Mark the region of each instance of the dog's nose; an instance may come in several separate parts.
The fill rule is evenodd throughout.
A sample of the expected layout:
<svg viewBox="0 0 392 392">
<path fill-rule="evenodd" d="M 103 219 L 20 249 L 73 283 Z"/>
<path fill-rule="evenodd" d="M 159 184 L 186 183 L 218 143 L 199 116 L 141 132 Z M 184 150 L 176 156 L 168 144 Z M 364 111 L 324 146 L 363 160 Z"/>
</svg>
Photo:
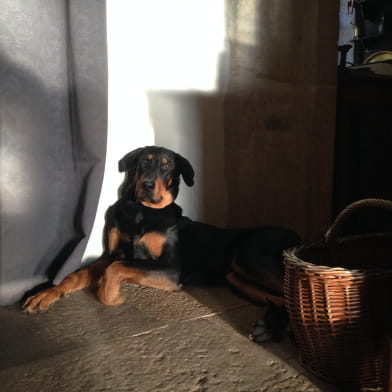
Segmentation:
<svg viewBox="0 0 392 392">
<path fill-rule="evenodd" d="M 144 180 L 142 183 L 142 189 L 145 191 L 152 191 L 154 189 L 155 185 L 154 181 L 148 180 Z"/>
</svg>

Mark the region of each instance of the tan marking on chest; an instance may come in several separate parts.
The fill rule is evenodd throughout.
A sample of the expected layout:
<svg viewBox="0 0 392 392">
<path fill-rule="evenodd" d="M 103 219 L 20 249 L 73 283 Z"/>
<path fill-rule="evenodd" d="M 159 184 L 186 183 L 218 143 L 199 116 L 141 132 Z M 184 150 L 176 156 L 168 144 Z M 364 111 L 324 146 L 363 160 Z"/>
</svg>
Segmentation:
<svg viewBox="0 0 392 392">
<path fill-rule="evenodd" d="M 163 247 L 166 242 L 166 237 L 162 234 L 155 232 L 150 232 L 145 234 L 137 241 L 137 245 L 142 245 L 146 247 L 154 258 L 158 258 L 162 253 Z"/>
</svg>

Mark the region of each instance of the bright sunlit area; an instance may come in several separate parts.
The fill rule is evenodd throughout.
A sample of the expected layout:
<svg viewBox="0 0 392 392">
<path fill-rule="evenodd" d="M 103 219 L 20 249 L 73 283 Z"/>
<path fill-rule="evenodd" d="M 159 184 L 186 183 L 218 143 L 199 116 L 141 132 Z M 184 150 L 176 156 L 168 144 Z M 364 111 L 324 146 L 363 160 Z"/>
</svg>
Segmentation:
<svg viewBox="0 0 392 392">
<path fill-rule="evenodd" d="M 116 200 L 118 187 L 122 180 L 123 174 L 118 173 L 117 164 L 119 159 L 128 152 L 141 146 L 159 143 L 180 153 L 190 159 L 196 172 L 201 172 L 203 159 L 202 138 L 198 117 L 197 107 L 189 97 L 219 94 L 218 90 L 224 88 L 225 74 L 227 67 L 227 57 L 221 56 L 226 50 L 225 0 L 147 0 L 139 1 L 117 0 L 107 2 L 107 28 L 109 84 L 107 157 L 103 184 L 96 219 L 84 258 L 94 257 L 100 254 L 105 209 Z M 196 219 L 203 218 L 200 194 L 203 190 L 200 182 L 191 191 L 185 188 L 181 189 L 179 200 L 186 214 Z M 217 147 L 216 156 L 220 156 L 219 148 L 221 148 L 222 159 L 215 163 L 215 168 L 223 179 L 223 132 L 220 115 L 222 110 L 221 100 L 216 100 L 214 112 L 212 141 L 216 140 Z M 165 92 L 152 113 L 149 101 L 150 92 Z M 164 134 L 159 135 L 155 125 L 159 124 L 165 129 Z M 222 211 L 226 207 L 222 200 Z"/>
</svg>

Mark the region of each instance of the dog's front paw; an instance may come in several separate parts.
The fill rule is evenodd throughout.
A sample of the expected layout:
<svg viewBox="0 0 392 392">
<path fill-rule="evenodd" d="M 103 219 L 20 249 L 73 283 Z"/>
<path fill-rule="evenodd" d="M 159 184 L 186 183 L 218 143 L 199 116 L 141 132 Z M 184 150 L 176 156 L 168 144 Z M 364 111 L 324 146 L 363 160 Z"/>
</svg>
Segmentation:
<svg viewBox="0 0 392 392">
<path fill-rule="evenodd" d="M 253 341 L 258 344 L 261 344 L 272 339 L 272 332 L 267 328 L 266 323 L 264 319 L 259 319 L 261 320 L 258 320 L 253 324 L 251 333 L 249 334 L 249 338 Z"/>
<path fill-rule="evenodd" d="M 47 310 L 50 305 L 60 299 L 61 295 L 56 287 L 51 287 L 35 295 L 31 296 L 23 303 L 22 308 L 29 313 L 33 313 L 37 310 Z"/>
</svg>

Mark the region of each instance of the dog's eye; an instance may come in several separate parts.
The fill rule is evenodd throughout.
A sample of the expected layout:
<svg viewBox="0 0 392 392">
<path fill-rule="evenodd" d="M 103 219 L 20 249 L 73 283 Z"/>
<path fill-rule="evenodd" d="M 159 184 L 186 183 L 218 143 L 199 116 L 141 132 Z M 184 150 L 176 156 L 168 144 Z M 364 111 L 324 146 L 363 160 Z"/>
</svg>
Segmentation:
<svg viewBox="0 0 392 392">
<path fill-rule="evenodd" d="M 150 167 L 151 161 L 152 160 L 146 159 L 142 159 L 140 163 L 141 163 L 141 167 L 144 169 L 148 167 L 149 165 Z"/>
<path fill-rule="evenodd" d="M 161 161 L 161 170 L 165 171 L 169 170 L 172 166 L 171 162 L 167 157 L 163 157 Z"/>
<path fill-rule="evenodd" d="M 165 171 L 170 169 L 171 168 L 171 164 L 168 162 L 167 163 L 163 163 L 161 166 L 161 169 Z"/>
</svg>

